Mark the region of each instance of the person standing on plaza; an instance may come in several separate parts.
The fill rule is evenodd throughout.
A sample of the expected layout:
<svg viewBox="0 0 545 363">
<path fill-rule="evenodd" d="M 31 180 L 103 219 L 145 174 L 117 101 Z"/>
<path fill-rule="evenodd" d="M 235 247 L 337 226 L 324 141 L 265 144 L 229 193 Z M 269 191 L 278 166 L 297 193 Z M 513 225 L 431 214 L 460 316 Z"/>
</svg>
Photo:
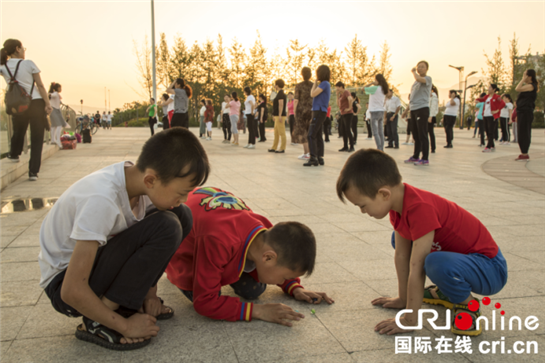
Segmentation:
<svg viewBox="0 0 545 363">
<path fill-rule="evenodd" d="M 165 130 L 169 128 L 170 124 L 169 117 L 168 112 L 169 114 L 169 104 L 173 104 L 174 101 L 171 99 L 167 93 L 164 93 L 161 98 L 163 99 L 157 104 L 162 108 L 163 114 L 162 118 L 163 130 Z"/>
<path fill-rule="evenodd" d="M 212 139 L 212 127 L 214 116 L 214 112 L 212 100 L 208 99 L 206 99 L 206 109 L 204 115 L 204 120 L 206 127 L 207 132 L 207 136 L 206 140 L 211 141 Z"/>
<path fill-rule="evenodd" d="M 206 101 L 203 97 L 200 102 L 201 102 L 201 107 L 199 111 L 199 136 L 202 140 L 206 138 L 205 133 L 206 135 L 206 127 L 204 117 L 204 115 L 206 111 Z"/>
<path fill-rule="evenodd" d="M 447 144 L 443 148 L 452 148 L 453 132 L 453 128 L 455 124 L 459 109 L 460 105 L 460 98 L 455 90 L 449 90 L 449 101 L 447 101 L 445 110 L 443 118 L 443 124 L 445 131 Z M 432 145 L 432 150 L 434 149 Z"/>
<path fill-rule="evenodd" d="M 429 64 L 425 61 L 421 61 L 411 71 L 415 79 L 411 89 L 410 100 L 410 104 L 411 122 L 413 123 L 414 153 L 405 163 L 414 163 L 414 165 L 429 165 L 429 146 L 428 131 L 429 109 L 432 81 L 431 77 L 426 75 L 429 69 Z M 422 159 L 419 158 L 422 153 Z"/>
<path fill-rule="evenodd" d="M 60 139 L 61 135 L 62 129 L 68 125 L 63 116 L 60 107 L 62 103 L 62 97 L 60 94 L 62 91 L 62 87 L 59 83 L 52 82 L 48 93 L 51 105 L 53 110 L 50 116 L 51 126 L 51 143 L 57 145 L 62 150 L 62 144 Z"/>
<path fill-rule="evenodd" d="M 358 129 L 358 118 L 359 112 L 361 109 L 360 101 L 356 94 L 356 92 L 351 92 L 351 95 L 353 99 L 354 100 L 352 104 L 353 116 L 351 123 L 351 129 L 354 139 L 354 145 L 358 144 L 357 143 Z"/>
<path fill-rule="evenodd" d="M 268 139 L 266 139 L 265 128 L 265 122 L 266 124 L 268 118 L 267 99 L 264 93 L 259 95 L 259 100 L 260 102 L 257 108 L 257 118 L 259 125 L 259 130 L 260 138 L 259 142 L 264 142 Z"/>
<path fill-rule="evenodd" d="M 274 141 L 271 149 L 267 150 L 270 152 L 281 153 L 285 153 L 286 143 L 285 121 L 286 113 L 286 103 L 287 97 L 283 90 L 285 83 L 282 79 L 275 80 L 275 89 L 277 93 L 274 99 L 273 104 L 274 134 Z M 278 144 L 281 139 L 280 147 L 278 150 Z"/>
<path fill-rule="evenodd" d="M 352 132 L 351 127 L 353 112 L 352 106 L 353 99 L 350 92 L 346 90 L 343 82 L 340 81 L 335 84 L 337 99 L 337 105 L 339 109 L 341 116 L 339 124 L 339 133 L 342 134 L 343 140 L 343 148 L 340 149 L 339 152 L 351 152 L 355 151 L 354 146 L 354 140 Z"/>
<path fill-rule="evenodd" d="M 112 123 L 113 115 L 111 113 L 111 111 L 108 111 L 107 120 L 107 124 L 108 122 L 107 126 L 110 131 L 112 127 Z"/>
<path fill-rule="evenodd" d="M 303 81 L 296 85 L 295 89 L 294 104 L 294 116 L 295 120 L 294 133 L 293 132 L 295 142 L 303 145 L 303 154 L 297 157 L 302 160 L 308 160 L 310 157 L 310 150 L 308 144 L 308 134 L 310 125 L 312 118 L 312 108 L 313 100 L 310 94 L 314 83 L 310 81 L 312 74 L 310 67 L 302 67 L 301 76 L 303 77 Z"/>
<path fill-rule="evenodd" d="M 290 132 L 291 145 L 296 147 L 297 143 L 296 141 L 295 143 L 294 134 L 295 123 L 294 108 L 294 96 L 293 92 L 289 92 L 287 96 L 288 98 L 287 104 L 288 112 L 288 121 Z"/>
<path fill-rule="evenodd" d="M 102 118 L 102 128 L 105 129 L 107 128 L 107 118 L 108 120 L 107 116 L 106 111 L 103 111 Z"/>
<path fill-rule="evenodd" d="M 388 145 L 386 148 L 392 148 L 399 149 L 398 121 L 398 114 L 401 107 L 401 103 L 398 97 L 394 95 L 393 90 L 389 89 L 386 98 L 384 117 L 387 125 L 389 134 Z"/>
<path fill-rule="evenodd" d="M 255 145 L 257 136 L 257 124 L 254 117 L 254 113 L 256 106 L 256 102 L 255 98 L 252 94 L 250 87 L 245 87 L 244 91 L 246 95 L 245 104 L 245 108 L 244 112 L 247 120 L 248 132 L 248 144 L 244 147 L 250 149 L 255 149 Z"/>
<path fill-rule="evenodd" d="M 384 132 L 383 125 L 385 96 L 389 91 L 389 87 L 383 75 L 379 73 L 375 77 L 374 81 L 363 88 L 362 91 L 369 95 L 369 108 L 371 115 L 371 126 L 377 149 L 383 151 L 384 147 Z"/>
<path fill-rule="evenodd" d="M 94 115 L 94 120 L 97 126 L 100 128 L 101 124 L 101 116 L 99 112 L 99 110 L 97 110 L 95 116 Z"/>
<path fill-rule="evenodd" d="M 19 157 L 23 151 L 25 135 L 30 124 L 30 138 L 31 148 L 29 164 L 29 181 L 36 181 L 40 170 L 44 136 L 44 130 L 49 127 L 46 116 L 53 112 L 48 95 L 40 75 L 40 70 L 32 60 L 25 60 L 25 55 L 26 49 L 18 39 L 8 39 L 4 42 L 3 47 L 0 51 L 0 72 L 8 85 L 13 76 L 18 83 L 32 98 L 29 108 L 24 114 L 12 116 L 13 128 L 13 134 L 11 140 L 10 149 L 7 159 L 16 163 L 20 161 Z"/>
<path fill-rule="evenodd" d="M 528 153 L 531 141 L 531 126 L 533 121 L 535 105 L 538 89 L 538 82 L 536 76 L 536 71 L 533 69 L 529 69 L 525 71 L 522 79 L 517 86 L 515 90 L 520 92 L 516 102 L 518 131 L 518 141 L 521 153 L 515 161 L 528 161 L 529 157 Z"/>
<path fill-rule="evenodd" d="M 477 102 L 475 107 L 477 112 L 476 118 L 477 120 L 476 125 L 478 122 L 479 132 L 480 142 L 479 146 L 484 148 L 485 144 L 485 142 L 484 144 L 485 138 L 486 128 L 483 116 L 484 106 L 484 102 Z M 479 98 L 483 98 L 487 95 L 484 92 L 480 94 Z"/>
<path fill-rule="evenodd" d="M 325 137 L 325 142 L 328 143 L 330 142 L 329 136 L 331 135 L 331 124 L 332 126 L 331 117 L 331 106 L 328 105 L 326 117 L 326 119 L 323 126 L 323 129 Z"/>
<path fill-rule="evenodd" d="M 483 115 L 485 128 L 488 141 L 486 146 L 483 152 L 486 153 L 495 151 L 495 143 L 494 143 L 496 131 L 498 127 L 498 120 L 500 116 L 501 110 L 505 105 L 505 103 L 497 93 L 499 87 L 495 84 L 491 83 L 488 88 L 488 94 L 481 98 L 477 99 L 478 102 L 484 102 L 484 108 Z"/>
<path fill-rule="evenodd" d="M 230 95 L 225 95 L 224 98 L 224 102 L 222 102 L 222 128 L 224 136 L 223 144 L 224 143 L 230 143 L 231 137 L 231 124 L 229 114 L 229 106 L 228 106 L 231 100 L 229 96 Z"/>
<path fill-rule="evenodd" d="M 228 106 L 230 118 L 231 128 L 231 132 L 233 137 L 233 141 L 231 142 L 232 146 L 239 146 L 238 122 L 239 121 L 241 104 L 239 100 L 238 95 L 235 90 L 231 95 L 231 99 L 229 102 Z"/>
<path fill-rule="evenodd" d="M 148 122 L 150 128 L 151 134 L 152 137 L 154 134 L 154 127 L 157 122 L 157 106 L 153 97 L 150 100 L 150 105 L 147 107 L 146 112 L 148 112 L 148 117 L 149 115 Z M 104 119 L 106 115 L 104 114 L 103 118 L 103 122 L 105 121 Z"/>
<path fill-rule="evenodd" d="M 371 114 L 369 108 L 369 104 L 367 101 L 366 106 L 365 121 L 367 129 L 367 135 L 368 133 L 367 139 L 372 139 L 371 119 Z"/>
<path fill-rule="evenodd" d="M 512 99 L 510 95 L 506 93 L 502 96 L 505 106 L 501 111 L 500 116 L 500 125 L 502 133 L 502 138 L 501 145 L 510 145 L 510 138 L 511 140 L 510 131 L 510 120 L 512 115 L 513 107 Z"/>
<path fill-rule="evenodd" d="M 189 128 L 189 119 L 188 110 L 189 100 L 192 94 L 192 90 L 190 86 L 186 83 L 184 79 L 179 78 L 174 81 L 167 90 L 168 94 L 174 94 L 174 109 L 170 124 L 171 127 L 182 127 Z"/>
<path fill-rule="evenodd" d="M 431 153 L 435 153 L 436 147 L 436 142 L 434 130 L 437 121 L 436 117 L 438 113 L 438 106 L 439 102 L 438 97 L 438 91 L 436 87 L 432 84 L 432 89 L 430 97 L 430 116 L 428 120 L 428 133 L 430 141 Z"/>
<path fill-rule="evenodd" d="M 313 99 L 312 110 L 313 115 L 312 118 L 308 133 L 308 137 L 310 153 L 310 159 L 302 166 L 313 166 L 324 165 L 324 143 L 322 134 L 323 132 L 323 124 L 326 118 L 331 94 L 330 75 L 330 68 L 326 65 L 320 65 L 316 71 L 316 80 L 313 85 L 310 95 Z"/>
<path fill-rule="evenodd" d="M 512 142 L 514 143 L 518 143 L 518 130 L 517 115 L 516 104 L 511 115 L 511 118 L 509 123 L 513 125 L 513 138 Z"/>
</svg>

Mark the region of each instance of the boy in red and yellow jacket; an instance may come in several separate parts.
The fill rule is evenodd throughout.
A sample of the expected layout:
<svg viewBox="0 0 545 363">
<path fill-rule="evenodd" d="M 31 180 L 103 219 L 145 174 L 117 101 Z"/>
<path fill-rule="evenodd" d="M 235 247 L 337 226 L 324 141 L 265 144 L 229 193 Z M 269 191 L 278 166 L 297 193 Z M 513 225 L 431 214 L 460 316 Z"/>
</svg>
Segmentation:
<svg viewBox="0 0 545 363">
<path fill-rule="evenodd" d="M 197 188 L 189 194 L 186 204 L 191 210 L 193 215 L 193 228 L 171 260 L 166 270 L 168 279 L 176 286 L 193 302 L 195 310 L 201 315 L 220 320 L 237 321 L 250 321 L 254 318 L 284 325 L 291 326 L 290 320 L 300 320 L 303 315 L 282 304 L 263 304 L 245 303 L 234 297 L 221 296 L 221 286 L 231 285 L 239 296 L 249 300 L 256 298 L 264 292 L 267 284 L 276 284 L 295 299 L 317 304 L 324 300 L 330 304 L 334 302 L 325 293 L 306 291 L 300 283 L 299 276 L 311 274 L 314 268 L 316 252 L 316 245 L 314 235 L 308 227 L 297 222 L 283 222 L 274 226 L 264 217 L 255 213 L 239 198 L 228 192 L 213 187 Z"/>
</svg>

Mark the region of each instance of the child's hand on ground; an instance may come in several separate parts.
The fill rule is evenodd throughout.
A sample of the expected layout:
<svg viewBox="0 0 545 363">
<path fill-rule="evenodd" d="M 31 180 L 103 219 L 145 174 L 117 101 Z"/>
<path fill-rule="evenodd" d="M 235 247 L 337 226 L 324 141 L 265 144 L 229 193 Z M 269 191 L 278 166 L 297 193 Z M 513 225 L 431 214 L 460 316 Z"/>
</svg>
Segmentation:
<svg viewBox="0 0 545 363">
<path fill-rule="evenodd" d="M 148 314 L 144 314 L 136 313 L 127 319 L 127 326 L 125 330 L 121 332 L 125 338 L 126 342 L 124 343 L 132 344 L 130 343 L 140 342 L 151 338 L 157 336 L 158 332 L 160 329 L 156 324 L 156 318 Z"/>
<path fill-rule="evenodd" d="M 394 298 L 388 297 L 380 297 L 373 300 L 371 301 L 372 305 L 382 305 L 383 308 L 404 309 L 406 307 L 406 303 L 402 301 L 399 297 Z"/>
<path fill-rule="evenodd" d="M 334 303 L 334 300 L 327 296 L 327 294 L 322 292 L 316 292 L 305 290 L 302 288 L 297 288 L 293 293 L 293 295 L 296 300 L 305 301 L 309 303 L 320 304 L 322 300 L 326 301 L 329 305 L 330 304 Z"/>
<path fill-rule="evenodd" d="M 283 304 L 254 304 L 252 314 L 252 318 L 258 319 L 291 327 L 292 323 L 286 320 L 293 320 L 298 321 L 304 317 L 304 315 L 300 313 L 296 312 L 291 308 Z"/>
<path fill-rule="evenodd" d="M 412 331 L 412 330 L 403 329 L 397 326 L 397 325 L 394 318 L 390 318 L 392 319 L 387 319 L 382 321 L 378 324 L 375 327 L 375 331 L 379 332 L 381 334 L 386 334 L 391 335 L 399 333 L 406 333 Z M 405 319 L 404 317 L 400 319 L 400 323 L 404 326 L 412 326 Z"/>
</svg>

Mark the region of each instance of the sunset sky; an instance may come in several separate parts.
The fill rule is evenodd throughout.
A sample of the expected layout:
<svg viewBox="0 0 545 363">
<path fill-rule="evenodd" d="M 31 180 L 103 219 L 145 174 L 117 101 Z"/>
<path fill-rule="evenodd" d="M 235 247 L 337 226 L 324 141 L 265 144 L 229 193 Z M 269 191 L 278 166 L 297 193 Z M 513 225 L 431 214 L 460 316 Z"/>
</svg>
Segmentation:
<svg viewBox="0 0 545 363">
<path fill-rule="evenodd" d="M 385 39 L 391 47 L 393 71 L 392 83 L 398 85 L 401 93 L 407 93 L 413 80 L 410 70 L 419 60 L 424 59 L 430 63 L 430 74 L 438 88 L 448 88 L 458 82 L 458 73 L 447 65 L 465 66 L 466 74 L 486 68 L 483 51 L 491 55 L 497 46 L 497 37 L 501 35 L 504 60 L 508 61 L 508 42 L 516 31 L 522 53 L 531 45 L 532 53 L 543 53 L 545 48 L 545 2 L 499 2 L 495 1 L 477 2 L 453 1 L 416 2 L 412 1 L 382 2 L 256 1 L 241 2 L 227 1 L 155 1 L 156 39 L 164 31 L 171 46 L 174 35 L 179 34 L 190 44 L 216 38 L 221 33 L 226 46 L 235 37 L 247 48 L 253 44 L 258 29 L 271 56 L 277 46 L 284 50 L 290 39 L 299 39 L 303 44 L 316 45 L 323 38 L 329 47 L 342 50 L 356 33 L 368 48 L 368 55 L 378 54 Z M 104 109 L 104 86 L 111 90 L 111 108 L 120 107 L 126 102 L 143 99 L 133 90 L 139 89 L 133 51 L 133 40 L 141 43 L 146 35 L 151 36 L 150 1 L 17 1 L 0 1 L 1 39 L 16 38 L 22 41 L 27 50 L 27 57 L 37 64 L 47 85 L 53 81 L 63 84 L 64 103 L 78 105 L 81 98 L 86 105 Z"/>
</svg>

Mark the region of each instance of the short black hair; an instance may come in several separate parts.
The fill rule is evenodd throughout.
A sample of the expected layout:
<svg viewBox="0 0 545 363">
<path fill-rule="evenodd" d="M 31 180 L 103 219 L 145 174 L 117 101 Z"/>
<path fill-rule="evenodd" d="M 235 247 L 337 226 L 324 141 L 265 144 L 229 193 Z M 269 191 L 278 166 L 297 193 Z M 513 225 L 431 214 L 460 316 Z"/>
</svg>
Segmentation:
<svg viewBox="0 0 545 363">
<path fill-rule="evenodd" d="M 282 89 L 284 88 L 285 84 L 285 82 L 281 79 L 279 79 L 275 81 L 275 85 Z"/>
<path fill-rule="evenodd" d="M 336 186 L 338 198 L 344 202 L 344 194 L 350 186 L 356 187 L 361 194 L 373 199 L 375 198 L 380 188 L 387 186 L 394 186 L 399 185 L 402 181 L 396 162 L 391 156 L 377 149 L 360 149 L 348 158 L 338 178 Z"/>
<path fill-rule="evenodd" d="M 345 88 L 345 84 L 343 82 L 339 81 L 335 84 L 335 87 L 340 87 L 344 89 Z"/>
<path fill-rule="evenodd" d="M 210 172 L 210 167 L 207 155 L 202 145 L 194 134 L 185 128 L 179 127 L 172 128 L 157 133 L 146 141 L 138 158 L 136 165 L 139 171 L 143 172 L 148 168 L 153 169 L 157 174 L 161 182 L 165 184 L 176 178 L 183 178 L 193 174 L 195 175 L 193 182 L 195 186 L 202 185 L 206 182 Z M 181 172 L 189 165 L 189 170 L 184 173 Z"/>
<path fill-rule="evenodd" d="M 292 221 L 290 222 L 281 222 L 277 224 L 272 228 L 265 232 L 264 240 L 268 245 L 274 249 L 278 256 L 278 264 L 288 268 L 293 271 L 302 272 L 309 276 L 311 275 L 314 269 L 316 257 L 316 242 L 315 237 L 311 229 L 302 223 Z"/>
<path fill-rule="evenodd" d="M 290 91 L 288 94 L 289 95 L 293 95 L 294 93 Z"/>
<path fill-rule="evenodd" d="M 327 81 L 328 81 L 329 83 L 331 74 L 330 69 L 327 65 L 321 65 L 317 68 L 316 73 L 317 79 L 322 82 Z"/>
<path fill-rule="evenodd" d="M 250 87 L 246 86 L 244 89 L 244 93 L 247 95 L 250 95 L 251 94 L 251 90 Z"/>
<path fill-rule="evenodd" d="M 311 77 L 312 73 L 311 74 L 311 69 L 308 67 L 303 67 L 301 72 L 302 78 L 303 76 L 304 81 L 308 81 Z"/>
<path fill-rule="evenodd" d="M 429 63 L 427 61 L 423 60 L 422 60 L 418 62 L 417 65 L 418 67 L 418 64 L 422 63 L 426 65 L 428 71 L 429 69 Z"/>
</svg>

